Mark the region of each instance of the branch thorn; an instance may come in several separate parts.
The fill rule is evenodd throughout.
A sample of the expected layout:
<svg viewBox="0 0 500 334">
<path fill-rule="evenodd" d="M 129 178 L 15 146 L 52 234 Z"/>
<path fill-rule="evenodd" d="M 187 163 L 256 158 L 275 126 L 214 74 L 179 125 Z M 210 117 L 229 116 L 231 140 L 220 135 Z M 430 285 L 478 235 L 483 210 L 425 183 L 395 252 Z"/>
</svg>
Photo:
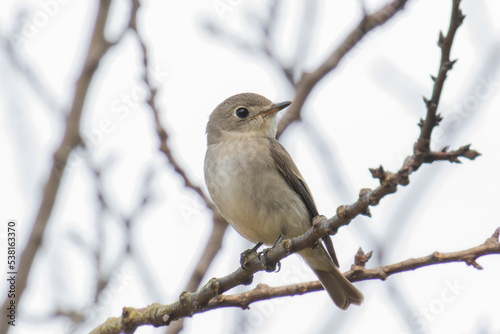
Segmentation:
<svg viewBox="0 0 500 334">
<path fill-rule="evenodd" d="M 369 168 L 370 173 L 371 173 L 373 178 L 381 179 L 385 176 L 385 172 L 383 166 L 381 165 L 377 168 Z"/>
<path fill-rule="evenodd" d="M 361 247 L 360 247 L 355 255 L 354 262 L 355 266 L 359 268 L 365 268 L 366 263 L 368 262 L 371 257 L 373 253 L 373 251 L 371 251 L 367 253 L 365 253 Z"/>
<path fill-rule="evenodd" d="M 444 152 L 443 153 L 448 151 L 450 147 L 451 146 L 447 145 L 445 146 L 442 148 L 441 148 L 440 152 Z"/>
<path fill-rule="evenodd" d="M 427 107 L 428 105 L 429 107 L 430 101 L 427 97 L 423 96 L 423 100 Z"/>
<path fill-rule="evenodd" d="M 466 17 L 460 9 L 458 11 L 458 15 L 457 24 L 460 26 L 463 22 L 463 21 L 465 18 Z"/>
<path fill-rule="evenodd" d="M 440 31 L 439 35 L 438 44 L 438 45 L 441 49 L 444 45 L 444 39 L 445 39 L 443 34 L 442 31 Z"/>
<path fill-rule="evenodd" d="M 372 217 L 369 207 L 367 206 L 365 210 L 361 211 L 360 214 L 371 218 Z"/>
<path fill-rule="evenodd" d="M 476 259 L 472 259 L 465 262 L 469 265 L 470 265 L 479 270 L 483 270 L 484 269 L 481 265 L 477 263 Z"/>
<path fill-rule="evenodd" d="M 460 150 L 467 151 L 470 149 L 471 144 L 467 144 L 467 145 L 462 146 L 461 145 Z"/>
<path fill-rule="evenodd" d="M 436 114 L 435 119 L 435 126 L 439 125 L 439 124 L 443 119 L 442 115 L 440 114 Z"/>
<path fill-rule="evenodd" d="M 455 60 L 443 62 L 445 63 L 443 65 L 445 69 L 450 70 L 452 69 L 454 65 L 458 60 L 459 59 L 455 59 Z"/>
</svg>

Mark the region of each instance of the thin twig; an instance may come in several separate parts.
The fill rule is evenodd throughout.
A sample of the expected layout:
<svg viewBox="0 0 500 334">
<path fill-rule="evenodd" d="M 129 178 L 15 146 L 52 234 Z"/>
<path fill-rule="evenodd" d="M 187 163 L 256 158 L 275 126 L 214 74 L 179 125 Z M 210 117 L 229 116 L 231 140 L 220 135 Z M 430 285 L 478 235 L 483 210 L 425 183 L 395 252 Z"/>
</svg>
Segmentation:
<svg viewBox="0 0 500 334">
<path fill-rule="evenodd" d="M 428 153 L 430 150 L 430 139 L 432 131 L 439 123 L 443 119 L 440 115 L 436 113 L 441 94 L 448 71 L 452 69 L 457 60 L 450 60 L 450 55 L 451 49 L 456 32 L 462 23 L 465 17 L 459 7 L 461 0 L 453 0 L 452 10 L 449 28 L 446 37 L 443 36 L 442 32 L 439 33 L 438 45 L 441 49 L 441 58 L 437 76 L 430 76 L 434 81 L 434 85 L 431 99 L 423 98 L 427 108 L 427 113 L 425 121 L 421 120 L 419 124 L 421 131 L 419 139 L 415 147 L 416 152 Z"/>
<path fill-rule="evenodd" d="M 137 19 L 135 19 L 132 27 L 131 27 L 135 34 L 139 43 L 142 54 L 142 58 L 144 69 L 145 69 L 143 79 L 149 92 L 149 97 L 146 102 L 150 107 L 153 114 L 157 134 L 159 138 L 160 142 L 159 150 L 165 155 L 171 165 L 174 169 L 176 173 L 180 175 L 184 182 L 185 187 L 194 190 L 204 202 L 207 208 L 213 211 L 217 210 L 215 206 L 209 198 L 198 185 L 191 181 L 183 167 L 179 163 L 175 157 L 168 143 L 169 135 L 161 121 L 159 109 L 156 104 L 156 97 L 158 90 L 151 81 L 149 77 L 149 68 L 148 50 L 143 38 L 137 29 L 136 23 Z M 138 0 L 133 1 L 135 7 L 133 11 L 136 18 L 140 3 Z"/>
</svg>

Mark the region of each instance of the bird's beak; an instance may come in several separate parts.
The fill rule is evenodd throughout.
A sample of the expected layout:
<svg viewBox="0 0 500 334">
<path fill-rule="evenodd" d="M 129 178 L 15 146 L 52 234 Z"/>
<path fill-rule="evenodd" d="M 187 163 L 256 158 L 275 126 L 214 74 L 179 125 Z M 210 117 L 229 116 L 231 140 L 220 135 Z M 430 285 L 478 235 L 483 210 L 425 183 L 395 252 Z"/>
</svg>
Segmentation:
<svg viewBox="0 0 500 334">
<path fill-rule="evenodd" d="M 258 115 L 266 116 L 274 114 L 287 107 L 293 102 L 289 101 L 284 101 L 286 102 L 282 102 L 274 104 L 272 107 L 259 113 Z"/>
</svg>

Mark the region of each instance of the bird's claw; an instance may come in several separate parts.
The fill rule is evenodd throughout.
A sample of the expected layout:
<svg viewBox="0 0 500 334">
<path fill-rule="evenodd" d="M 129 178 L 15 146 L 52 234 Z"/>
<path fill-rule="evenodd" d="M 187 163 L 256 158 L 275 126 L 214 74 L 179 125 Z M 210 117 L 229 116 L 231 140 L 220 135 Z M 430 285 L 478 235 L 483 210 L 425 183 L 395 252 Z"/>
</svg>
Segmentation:
<svg viewBox="0 0 500 334">
<path fill-rule="evenodd" d="M 244 251 L 240 254 L 240 264 L 242 269 L 245 270 L 247 269 L 246 265 L 254 258 L 259 255 L 257 253 L 252 247 L 252 249 L 248 249 Z"/>
<path fill-rule="evenodd" d="M 240 264 L 242 269 L 245 270 L 247 269 L 246 265 L 256 256 L 258 256 L 257 253 L 258 247 L 259 249 L 262 244 L 262 242 L 258 242 L 253 248 L 245 250 L 245 251 L 240 254 Z"/>
<path fill-rule="evenodd" d="M 266 249 L 265 249 L 261 252 L 258 253 L 258 257 L 259 259 L 264 261 L 265 269 L 263 269 L 267 272 L 279 272 L 281 268 L 281 264 L 279 260 L 277 263 L 268 263 L 267 258 L 267 253 L 273 248 L 268 248 Z"/>
</svg>

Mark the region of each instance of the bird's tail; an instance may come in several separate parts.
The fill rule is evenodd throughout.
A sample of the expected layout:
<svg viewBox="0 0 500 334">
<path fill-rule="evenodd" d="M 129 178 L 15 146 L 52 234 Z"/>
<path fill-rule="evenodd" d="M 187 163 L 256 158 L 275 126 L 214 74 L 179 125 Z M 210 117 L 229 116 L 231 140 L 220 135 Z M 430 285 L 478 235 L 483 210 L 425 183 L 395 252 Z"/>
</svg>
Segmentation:
<svg viewBox="0 0 500 334">
<path fill-rule="evenodd" d="M 363 301 L 364 297 L 360 290 L 355 287 L 352 283 L 347 280 L 336 266 L 322 245 L 319 246 L 312 249 L 305 249 L 299 252 L 306 262 L 312 269 L 336 305 L 343 310 L 345 310 L 352 304 L 360 305 Z"/>
</svg>

